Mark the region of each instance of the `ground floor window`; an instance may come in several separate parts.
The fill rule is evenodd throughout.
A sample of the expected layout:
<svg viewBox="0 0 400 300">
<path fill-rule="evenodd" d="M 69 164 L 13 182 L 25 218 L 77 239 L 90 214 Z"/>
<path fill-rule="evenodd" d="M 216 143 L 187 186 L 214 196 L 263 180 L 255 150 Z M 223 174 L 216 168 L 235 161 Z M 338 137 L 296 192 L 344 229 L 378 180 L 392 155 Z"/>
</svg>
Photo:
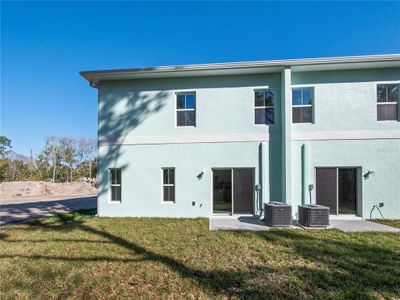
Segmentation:
<svg viewBox="0 0 400 300">
<path fill-rule="evenodd" d="M 122 200 L 121 193 L 121 169 L 119 169 L 113 168 L 115 169 L 110 169 L 110 183 L 111 197 L 111 201 L 120 201 Z"/>
<path fill-rule="evenodd" d="M 162 170 L 163 178 L 163 182 L 162 187 L 163 191 L 163 201 L 166 202 L 175 202 L 175 169 L 173 168 L 163 168 Z"/>
</svg>

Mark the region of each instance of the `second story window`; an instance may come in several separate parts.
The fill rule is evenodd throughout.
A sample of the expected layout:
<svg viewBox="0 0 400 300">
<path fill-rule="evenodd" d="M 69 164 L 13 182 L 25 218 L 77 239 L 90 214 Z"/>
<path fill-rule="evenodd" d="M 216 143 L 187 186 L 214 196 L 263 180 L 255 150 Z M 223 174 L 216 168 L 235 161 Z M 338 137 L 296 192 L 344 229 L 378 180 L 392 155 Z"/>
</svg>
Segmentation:
<svg viewBox="0 0 400 300">
<path fill-rule="evenodd" d="M 274 117 L 275 95 L 275 90 L 267 90 L 263 91 L 256 91 L 255 94 L 255 124 L 274 124 Z"/>
<path fill-rule="evenodd" d="M 297 88 L 292 90 L 292 123 L 312 123 L 312 118 L 313 92 L 313 88 Z"/>
<path fill-rule="evenodd" d="M 398 120 L 398 113 L 399 91 L 399 85 L 393 84 L 387 84 L 383 85 L 377 85 L 377 121 L 394 120 Z"/>
<path fill-rule="evenodd" d="M 176 102 L 177 124 L 178 127 L 191 126 L 196 126 L 196 94 L 193 92 L 188 92 L 186 93 L 178 93 Z"/>
</svg>

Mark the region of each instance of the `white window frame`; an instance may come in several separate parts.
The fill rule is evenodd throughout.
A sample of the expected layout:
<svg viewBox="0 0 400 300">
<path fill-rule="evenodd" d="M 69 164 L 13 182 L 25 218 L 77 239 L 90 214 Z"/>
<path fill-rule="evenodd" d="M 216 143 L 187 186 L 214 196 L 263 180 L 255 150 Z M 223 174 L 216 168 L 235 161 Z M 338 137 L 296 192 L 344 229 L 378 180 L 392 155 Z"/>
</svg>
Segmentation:
<svg viewBox="0 0 400 300">
<path fill-rule="evenodd" d="M 399 121 L 400 117 L 400 84 L 398 83 L 377 83 L 376 86 L 376 90 L 375 94 L 377 106 L 380 105 L 391 105 L 396 104 L 397 106 L 397 119 L 393 120 L 379 120 L 377 119 L 378 122 L 386 122 L 395 121 L 393 122 Z M 378 87 L 380 86 L 384 86 L 386 91 L 386 100 L 388 100 L 389 93 L 388 92 L 388 86 L 394 86 L 392 85 L 396 86 L 397 84 L 399 91 L 399 95 L 397 101 L 378 102 L 377 91 L 378 93 Z"/>
<path fill-rule="evenodd" d="M 176 200 L 176 186 L 175 181 L 176 183 L 175 168 L 173 167 L 162 167 L 161 170 L 161 203 L 164 204 L 175 204 Z M 174 170 L 174 184 L 164 184 L 164 170 Z M 172 201 L 168 201 L 164 200 L 164 187 L 171 187 L 171 185 L 174 189 L 174 200 Z"/>
<path fill-rule="evenodd" d="M 197 123 L 197 96 L 195 91 L 181 91 L 175 93 L 175 127 L 178 128 L 185 128 L 196 127 Z M 187 111 L 194 111 L 195 119 L 194 125 L 178 125 L 178 112 L 184 112 Z M 187 94 L 194 95 L 195 99 L 195 107 L 193 108 L 187 108 L 181 109 L 177 108 L 178 98 L 179 95 L 185 95 L 185 103 L 186 101 L 186 96 Z"/>
<path fill-rule="evenodd" d="M 256 126 L 268 126 L 275 125 L 276 123 L 276 115 L 277 89 L 273 88 L 265 88 L 261 89 L 254 89 L 253 92 L 253 99 L 252 97 L 253 105 L 253 125 Z M 272 106 L 256 106 L 255 103 L 255 93 L 258 92 L 266 92 L 268 91 L 273 91 L 274 93 L 274 105 Z M 255 113 L 256 109 L 268 109 L 266 108 L 271 108 L 275 111 L 273 112 L 274 122 L 269 124 L 267 123 L 257 124 L 256 121 L 256 115 Z"/>
<path fill-rule="evenodd" d="M 121 203 L 122 201 L 122 170 L 121 168 L 109 168 L 109 189 L 109 203 Z M 112 181 L 112 171 L 116 171 L 114 170 L 119 170 L 120 174 L 120 178 L 121 180 L 119 184 L 113 184 Z M 112 200 L 112 187 L 120 187 L 120 197 L 121 199 L 117 200 Z"/>
<path fill-rule="evenodd" d="M 292 119 L 292 124 L 313 124 L 314 122 L 314 107 L 315 95 L 315 91 L 313 86 L 301 86 L 299 87 L 292 87 L 292 102 L 291 100 L 292 108 L 292 116 L 293 114 L 293 108 L 296 107 L 311 107 L 311 122 L 293 122 L 293 116 Z M 311 104 L 307 104 L 293 105 L 293 91 L 296 90 L 303 90 L 306 89 L 311 90 L 312 99 Z M 303 102 L 303 92 L 301 92 L 301 102 Z"/>
</svg>

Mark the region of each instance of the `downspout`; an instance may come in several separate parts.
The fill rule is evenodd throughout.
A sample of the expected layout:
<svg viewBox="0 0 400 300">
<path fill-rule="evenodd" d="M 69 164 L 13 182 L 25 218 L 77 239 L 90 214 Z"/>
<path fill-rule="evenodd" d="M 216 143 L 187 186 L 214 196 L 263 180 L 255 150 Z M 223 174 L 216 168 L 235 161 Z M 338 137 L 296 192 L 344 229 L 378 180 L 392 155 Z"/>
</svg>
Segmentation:
<svg viewBox="0 0 400 300">
<path fill-rule="evenodd" d="M 267 142 L 261 142 L 260 147 L 261 152 L 260 156 L 260 173 L 261 193 L 259 201 L 259 209 L 262 214 L 264 208 L 263 203 L 267 203 L 270 201 L 269 196 L 269 164 L 267 160 L 269 156 L 269 150 Z"/>
<path fill-rule="evenodd" d="M 308 195 L 308 148 L 307 144 L 303 144 L 301 148 L 301 167 L 302 175 L 301 173 L 302 187 L 302 195 L 301 202 L 303 206 L 306 203 Z"/>
</svg>

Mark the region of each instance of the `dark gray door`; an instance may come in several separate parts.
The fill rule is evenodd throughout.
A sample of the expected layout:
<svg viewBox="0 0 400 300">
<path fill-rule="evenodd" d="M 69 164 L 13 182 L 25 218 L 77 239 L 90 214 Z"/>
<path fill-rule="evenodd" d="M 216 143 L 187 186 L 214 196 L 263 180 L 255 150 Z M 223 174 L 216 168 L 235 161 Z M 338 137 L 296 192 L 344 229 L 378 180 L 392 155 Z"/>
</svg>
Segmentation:
<svg viewBox="0 0 400 300">
<path fill-rule="evenodd" d="M 316 203 L 322 205 L 326 206 L 330 208 L 330 214 L 337 214 L 337 168 L 316 168 Z"/>
<path fill-rule="evenodd" d="M 338 188 L 339 192 L 338 199 L 339 214 L 357 214 L 357 173 L 355 168 L 340 168 L 338 175 Z"/>
<path fill-rule="evenodd" d="M 233 169 L 233 203 L 234 201 L 233 208 L 233 214 L 253 214 L 253 186 L 254 182 L 253 175 L 253 169 L 248 168 L 244 169 Z"/>
</svg>

